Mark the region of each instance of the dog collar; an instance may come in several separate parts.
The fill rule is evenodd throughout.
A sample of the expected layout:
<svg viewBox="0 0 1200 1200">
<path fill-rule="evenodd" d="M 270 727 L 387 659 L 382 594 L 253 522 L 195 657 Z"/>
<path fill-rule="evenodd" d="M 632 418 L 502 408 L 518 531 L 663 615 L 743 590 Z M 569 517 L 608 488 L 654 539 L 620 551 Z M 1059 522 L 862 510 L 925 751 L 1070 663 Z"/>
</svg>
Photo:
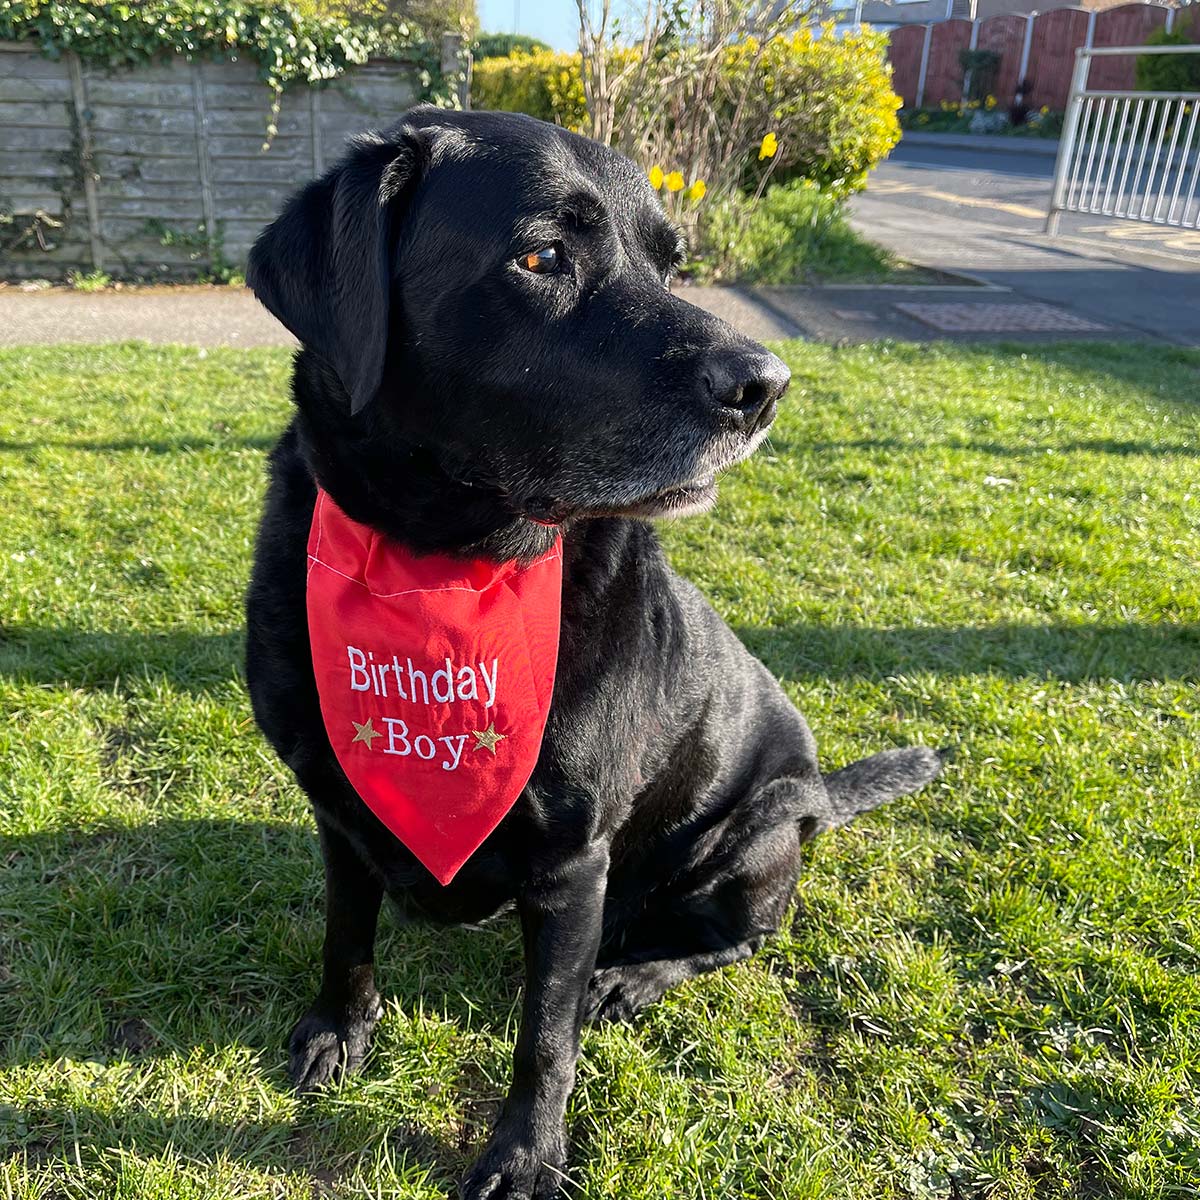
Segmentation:
<svg viewBox="0 0 1200 1200">
<path fill-rule="evenodd" d="M 307 612 L 314 671 L 327 737 L 343 772 L 363 802 L 442 884 L 447 884 L 515 804 L 536 766 L 552 697 L 560 628 L 562 573 L 561 536 L 544 555 L 529 564 L 419 555 L 348 517 L 322 489 L 318 491 L 308 545 Z"/>
</svg>

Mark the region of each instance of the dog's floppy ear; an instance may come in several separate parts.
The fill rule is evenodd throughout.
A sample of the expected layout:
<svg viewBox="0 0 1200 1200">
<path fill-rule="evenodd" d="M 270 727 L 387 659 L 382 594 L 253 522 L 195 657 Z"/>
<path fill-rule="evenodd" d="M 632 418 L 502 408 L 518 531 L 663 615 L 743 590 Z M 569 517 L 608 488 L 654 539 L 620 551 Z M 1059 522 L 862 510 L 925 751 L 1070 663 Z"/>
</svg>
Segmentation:
<svg viewBox="0 0 1200 1200">
<path fill-rule="evenodd" d="M 300 340 L 331 364 L 351 398 L 351 413 L 357 413 L 376 395 L 382 378 L 388 338 L 393 220 L 402 197 L 413 186 L 420 171 L 421 148 L 414 137 L 400 129 L 383 134 L 367 134 L 353 140 L 347 154 L 321 178 L 309 184 L 288 201 L 279 217 L 260 234 L 249 255 L 246 281 L 261 303 Z"/>
</svg>

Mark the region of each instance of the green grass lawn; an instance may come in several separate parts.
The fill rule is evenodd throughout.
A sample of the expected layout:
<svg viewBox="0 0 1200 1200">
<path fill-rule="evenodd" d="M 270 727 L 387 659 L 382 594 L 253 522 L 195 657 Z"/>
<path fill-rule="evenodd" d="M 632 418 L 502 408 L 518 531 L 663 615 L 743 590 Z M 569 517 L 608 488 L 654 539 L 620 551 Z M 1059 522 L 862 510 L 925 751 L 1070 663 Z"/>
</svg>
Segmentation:
<svg viewBox="0 0 1200 1200">
<path fill-rule="evenodd" d="M 728 478 L 716 513 L 665 530 L 673 557 L 785 684 L 816 730 L 828 766 L 917 739 L 957 748 L 943 781 L 813 846 L 791 919 L 756 960 L 684 986 L 633 1026 L 588 1031 L 571 1114 L 574 1196 L 626 1200 L 769 1198 L 1195 1197 L 1200 1186 L 1200 694 L 1200 354 L 1163 348 L 1079 346 L 838 349 L 789 344 L 795 382 L 771 443 Z M 366 1074 L 303 1103 L 286 1090 L 283 1041 L 316 986 L 321 930 L 320 861 L 305 801 L 254 729 L 241 673 L 241 603 L 269 445 L 286 418 L 287 354 L 122 346 L 0 351 L 0 1196 L 3 1200 L 444 1197 L 479 1145 L 506 1085 L 521 973 L 514 925 L 435 933 L 385 923 L 378 959 L 387 1009 Z"/>
</svg>

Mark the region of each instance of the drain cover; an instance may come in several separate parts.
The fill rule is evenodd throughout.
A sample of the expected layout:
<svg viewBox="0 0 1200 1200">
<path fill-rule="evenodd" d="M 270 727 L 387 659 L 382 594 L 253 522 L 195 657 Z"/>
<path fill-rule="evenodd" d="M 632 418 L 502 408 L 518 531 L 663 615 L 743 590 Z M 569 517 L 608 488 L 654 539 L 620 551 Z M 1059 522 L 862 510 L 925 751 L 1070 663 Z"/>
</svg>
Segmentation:
<svg viewBox="0 0 1200 1200">
<path fill-rule="evenodd" d="M 1014 304 L 976 303 L 896 303 L 896 309 L 935 329 L 947 332 L 1096 332 L 1105 330 L 1109 327 L 1047 304 L 1037 303 Z"/>
</svg>

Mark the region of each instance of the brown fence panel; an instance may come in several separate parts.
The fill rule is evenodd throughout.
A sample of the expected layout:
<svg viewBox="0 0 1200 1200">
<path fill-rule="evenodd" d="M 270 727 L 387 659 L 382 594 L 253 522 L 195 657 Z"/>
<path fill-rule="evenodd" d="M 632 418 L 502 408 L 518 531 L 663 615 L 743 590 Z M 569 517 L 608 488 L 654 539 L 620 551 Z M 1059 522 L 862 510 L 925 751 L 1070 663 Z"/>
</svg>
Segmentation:
<svg viewBox="0 0 1200 1200">
<path fill-rule="evenodd" d="M 961 102 L 963 73 L 959 58 L 960 51 L 969 48 L 972 24 L 969 20 L 954 19 L 933 24 L 924 101 L 927 106 L 935 106 L 944 101 L 956 103 Z"/>
<path fill-rule="evenodd" d="M 905 25 L 891 31 L 888 50 L 888 58 L 893 71 L 892 87 L 901 97 L 906 108 L 915 105 L 926 26 L 922 25 Z"/>
<path fill-rule="evenodd" d="M 1019 81 L 1019 71 L 1027 24 L 1027 18 L 1012 13 L 985 18 L 980 24 L 977 49 L 994 51 L 1000 55 L 1000 61 L 991 90 L 996 97 L 1001 107 L 1007 107 L 1013 102 Z"/>
<path fill-rule="evenodd" d="M 1033 84 L 1029 102 L 1035 107 L 1045 106 L 1058 111 L 1066 109 L 1076 50 L 1085 44 L 1089 20 L 1089 14 L 1082 9 L 1064 8 L 1038 14 L 1035 18 L 1028 77 Z"/>
<path fill-rule="evenodd" d="M 1139 46 L 1145 44 L 1150 34 L 1164 25 L 1168 10 L 1160 5 L 1144 4 L 1127 4 L 1097 13 L 1093 42 L 1094 47 L 1115 46 Z M 1091 64 L 1088 83 L 1090 87 L 1102 90 L 1131 90 L 1135 83 L 1135 56 L 1095 58 Z"/>
</svg>

